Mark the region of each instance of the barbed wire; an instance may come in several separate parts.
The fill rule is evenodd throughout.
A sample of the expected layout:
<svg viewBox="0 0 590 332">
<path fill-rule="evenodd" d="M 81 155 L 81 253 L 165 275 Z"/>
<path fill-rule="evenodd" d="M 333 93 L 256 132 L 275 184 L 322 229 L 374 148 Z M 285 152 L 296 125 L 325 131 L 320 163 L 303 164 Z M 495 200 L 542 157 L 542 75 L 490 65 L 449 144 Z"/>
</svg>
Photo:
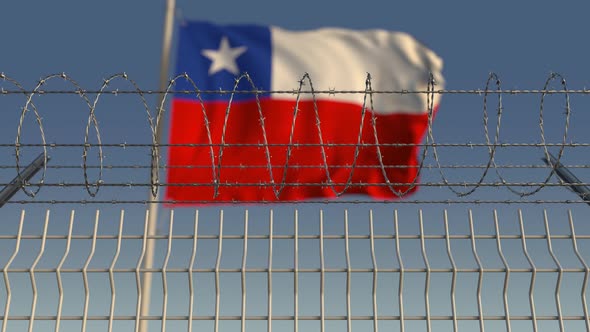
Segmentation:
<svg viewBox="0 0 590 332">
<path fill-rule="evenodd" d="M 426 187 L 466 187 L 478 185 L 481 187 L 503 187 L 507 184 L 501 181 L 499 182 L 451 182 L 447 183 L 433 182 L 422 182 L 419 186 Z M 398 186 L 407 186 L 413 184 L 408 182 L 374 183 L 370 182 L 333 182 L 334 185 L 339 186 L 353 185 L 356 187 L 385 187 L 389 185 Z M 274 184 L 261 182 L 221 182 L 216 185 L 219 187 L 250 187 L 255 186 L 261 188 L 270 187 Z M 214 186 L 212 183 L 206 182 L 180 183 L 172 183 L 162 182 L 154 185 L 159 187 L 201 187 L 205 188 Z M 154 186 L 149 183 L 119 182 L 116 183 L 89 184 L 89 186 L 116 187 L 149 187 Z M 559 183 L 530 182 L 510 182 L 508 185 L 526 187 L 543 185 L 546 187 L 561 187 L 564 185 Z M 299 182 L 293 183 L 285 182 L 284 187 L 325 187 L 326 183 L 316 182 Z M 53 183 L 47 183 L 42 184 L 47 187 L 87 187 L 86 183 L 59 182 Z M 578 186 L 588 186 L 590 183 L 581 182 L 574 184 Z M 0 183 L 0 187 L 11 183 Z"/>
<path fill-rule="evenodd" d="M 425 164 L 422 169 L 432 169 L 436 168 L 451 169 L 478 169 L 487 168 L 487 165 L 482 164 L 478 165 L 474 164 L 451 164 L 445 165 Z M 118 165 L 111 164 L 107 165 L 86 165 L 86 169 L 98 169 L 102 167 L 104 169 L 151 169 L 151 166 L 143 165 Z M 496 165 L 496 168 L 505 169 L 546 169 L 552 167 L 545 164 L 506 164 L 504 165 Z M 211 166 L 199 165 L 172 165 L 160 164 L 160 169 L 209 169 Z M 229 169 L 235 168 L 242 169 L 256 169 L 267 168 L 267 165 L 228 165 L 223 167 Z M 82 169 L 81 165 L 54 165 L 47 165 L 47 169 Z M 416 165 L 385 165 L 384 168 L 403 169 L 416 169 L 420 167 Z M 296 169 L 304 169 L 311 168 L 313 169 L 323 167 L 323 165 L 293 165 L 289 168 Z M 567 168 L 572 168 L 589 169 L 590 165 L 582 164 L 561 164 Z M 331 164 L 330 168 L 349 168 L 351 164 Z M 356 168 L 362 168 L 367 169 L 380 168 L 380 166 L 366 165 L 357 165 Z M 0 165 L 0 169 L 16 169 L 15 165 Z M 273 165 L 272 168 L 280 168 L 283 166 Z"/>
<path fill-rule="evenodd" d="M 247 72 L 237 77 L 232 90 L 200 90 L 197 84 L 185 73 L 171 79 L 165 90 L 142 90 L 135 81 L 122 72 L 105 79 L 98 90 L 85 90 L 73 79 L 64 73 L 49 75 L 41 78 L 32 90 L 26 90 L 20 82 L 0 72 L 0 86 L 4 81 L 13 87 L 9 89 L 0 88 L 0 95 L 24 95 L 26 99 L 19 119 L 15 143 L 0 143 L 0 147 L 14 148 L 15 168 L 19 179 L 22 171 L 21 148 L 26 147 L 42 147 L 45 161 L 40 180 L 33 184 L 21 180 L 21 190 L 30 197 L 35 197 L 43 186 L 84 186 L 90 197 L 96 197 L 101 187 L 149 186 L 154 196 L 158 193 L 158 188 L 173 185 L 160 180 L 160 170 L 178 167 L 161 163 L 159 148 L 180 146 L 209 148 L 210 165 L 180 166 L 187 168 L 211 169 L 212 183 L 194 183 L 187 186 L 208 186 L 213 188 L 212 201 L 218 196 L 220 187 L 239 184 L 222 183 L 221 168 L 266 168 L 269 178 L 256 184 L 244 184 L 271 188 L 275 197 L 279 199 L 283 190 L 291 186 L 310 185 L 327 187 L 337 198 L 346 193 L 351 186 L 369 185 L 386 187 L 397 197 L 405 197 L 418 186 L 446 187 L 459 198 L 471 195 L 480 187 L 504 187 L 520 198 L 531 196 L 545 188 L 564 184 L 551 184 L 550 179 L 554 175 L 556 166 L 552 164 L 548 148 L 558 148 L 556 160 L 560 164 L 566 147 L 590 147 L 590 142 L 568 142 L 571 113 L 570 94 L 586 95 L 590 93 L 587 88 L 572 90 L 568 89 L 565 78 L 557 73 L 550 74 L 542 89 L 503 89 L 499 76 L 491 72 L 483 89 L 448 90 L 435 88 L 436 84 L 431 74 L 425 91 L 388 91 L 372 90 L 371 75 L 367 74 L 364 90 L 315 90 L 312 79 L 306 72 L 298 82 L 298 88 L 291 90 L 259 90 Z M 373 97 L 377 94 L 423 94 L 426 98 L 427 129 L 424 143 L 381 143 L 376 125 L 378 119 L 373 111 Z M 434 99 L 436 95 L 459 94 L 477 95 L 483 97 L 483 128 L 486 142 L 438 143 L 433 129 Z M 103 143 L 96 112 L 101 96 L 127 94 L 137 96 L 145 112 L 150 132 L 149 143 Z M 36 97 L 48 94 L 79 95 L 88 109 L 88 117 L 85 128 L 83 143 L 48 143 L 43 126 L 43 120 L 34 101 Z M 316 97 L 323 94 L 362 94 L 361 118 L 356 143 L 335 143 L 324 141 Z M 191 95 L 196 97 L 204 119 L 203 123 L 194 125 L 204 129 L 207 142 L 190 144 L 159 144 L 156 139 L 158 125 L 163 118 L 166 103 L 171 95 Z M 539 94 L 539 116 L 540 140 L 533 143 L 502 143 L 500 136 L 503 111 L 503 95 Z M 226 142 L 227 126 L 235 96 L 242 94 L 252 94 L 257 107 L 261 132 L 261 142 L 256 144 Z M 268 139 L 260 97 L 266 94 L 294 95 L 295 106 L 291 112 L 292 116 L 288 143 L 271 143 Z M 501 165 L 496 162 L 497 149 L 511 147 L 542 148 L 550 166 L 528 165 Z M 317 131 L 317 143 L 299 143 L 294 140 L 294 134 L 300 103 L 304 95 L 311 95 Z M 564 115 L 560 143 L 547 143 L 545 128 L 545 99 L 547 95 L 563 95 Z M 118 147 L 122 148 L 141 147 L 150 149 L 150 165 L 105 165 L 104 160 L 104 149 L 108 147 Z M 486 148 L 488 160 L 478 165 L 444 165 L 441 161 L 439 147 Z M 202 97 L 211 94 L 229 94 L 220 141 L 213 140 L 205 103 Z M 223 166 L 224 152 L 228 147 L 258 147 L 264 149 L 266 165 Z M 103 178 L 105 169 L 114 168 L 150 169 L 150 183 L 106 183 Z M 418 165 L 385 165 L 382 149 L 386 147 L 412 147 L 421 148 Z M 79 147 L 83 149 L 81 166 L 47 165 L 48 148 Z M 290 168 L 322 168 L 326 181 L 320 183 L 306 184 L 288 183 L 285 176 Z M 546 168 L 548 172 L 542 181 L 530 182 L 509 182 L 500 170 L 509 168 Z M 46 173 L 48 169 L 82 168 L 84 183 L 46 183 Z M 293 165 L 289 163 L 293 149 L 301 147 L 319 147 L 322 163 L 315 165 Z M 22 143 L 23 128 L 27 112 L 32 112 L 41 136 L 41 144 Z M 353 157 L 342 165 L 328 165 L 326 150 L 332 147 L 355 147 Z M 352 181 L 352 175 L 357 168 L 379 168 L 384 179 L 383 183 L 357 183 Z M 464 182 L 452 182 L 443 170 L 459 168 L 483 169 L 476 181 Z M 407 168 L 416 169 L 416 176 L 408 182 L 390 181 L 386 170 L 392 168 Z M 375 148 L 377 165 L 358 165 L 358 159 L 361 148 Z M 424 169 L 436 169 L 441 177 L 441 183 L 418 183 Z M 285 147 L 285 162 L 280 165 L 272 164 L 270 147 Z M 350 170 L 346 181 L 337 183 L 332 180 L 331 169 L 343 167 Z M 164 94 L 162 102 L 153 110 L 149 107 L 145 95 Z M 362 142 L 366 115 L 373 134 L 374 143 Z M 46 86 L 57 79 L 71 86 L 71 90 L 47 90 Z M 496 126 L 490 129 L 489 100 L 492 95 L 497 99 L 494 108 Z M 88 161 L 89 149 L 98 147 L 98 165 L 90 165 Z M 192 86 L 194 90 L 174 90 L 175 84 L 182 80 Z M 130 85 L 131 89 L 110 89 L 115 82 L 122 82 Z M 492 168 L 498 178 L 497 182 L 485 182 Z M 95 182 L 90 180 L 88 169 L 98 169 Z M 239 89 L 240 84 L 244 82 L 250 86 L 250 90 Z M 550 85 L 556 82 L 561 85 L 561 89 L 551 89 Z M 90 132 L 96 135 L 96 143 L 90 143 Z M 567 165 L 566 167 L 589 168 L 589 165 Z M 431 155 L 435 163 L 426 164 L 425 160 Z M 533 187 L 526 190 L 519 190 L 514 187 Z M 1 164 L 2 169 L 12 168 Z"/>
<path fill-rule="evenodd" d="M 60 204 L 93 205 L 147 205 L 153 203 L 164 204 L 172 206 L 209 205 L 213 204 L 218 205 L 242 205 L 247 204 L 276 205 L 277 203 L 294 205 L 323 204 L 327 204 L 332 205 L 336 204 L 367 205 L 390 204 L 392 200 L 375 199 L 369 200 L 349 199 L 345 200 L 331 199 L 286 200 L 277 201 L 261 199 L 259 200 L 236 200 L 230 201 L 204 200 L 184 200 L 162 199 L 151 200 L 131 199 L 117 199 L 108 200 L 98 200 L 100 199 L 88 200 L 83 199 L 75 200 L 61 200 L 57 199 L 49 200 L 12 200 L 5 203 L 14 205 L 49 204 L 53 205 Z M 495 205 L 499 204 L 518 205 L 577 204 L 588 204 L 588 201 L 567 199 L 539 199 L 535 200 L 497 199 L 432 199 L 412 200 L 409 199 L 405 200 L 397 200 L 394 204 L 415 205 L 427 204 L 446 205 L 464 204 L 473 205 Z"/>
<path fill-rule="evenodd" d="M 290 144 L 284 143 L 222 143 L 181 143 L 169 144 L 163 143 L 159 144 L 129 143 L 103 143 L 99 144 L 65 143 L 45 143 L 39 144 L 29 143 L 9 144 L 5 143 L 0 145 L 0 147 L 48 147 L 52 148 L 65 147 L 116 147 L 121 148 L 148 147 L 152 148 L 157 147 L 251 147 L 257 147 L 262 148 L 266 146 L 271 147 L 349 147 L 419 147 L 431 148 L 436 147 L 463 147 L 467 148 L 490 147 L 504 148 L 513 147 L 569 147 L 573 148 L 578 147 L 590 147 L 590 143 L 500 143 L 496 144 L 478 143 L 469 142 L 465 143 L 381 143 L 377 144 L 373 143 L 322 143 L 294 143 Z"/>
</svg>

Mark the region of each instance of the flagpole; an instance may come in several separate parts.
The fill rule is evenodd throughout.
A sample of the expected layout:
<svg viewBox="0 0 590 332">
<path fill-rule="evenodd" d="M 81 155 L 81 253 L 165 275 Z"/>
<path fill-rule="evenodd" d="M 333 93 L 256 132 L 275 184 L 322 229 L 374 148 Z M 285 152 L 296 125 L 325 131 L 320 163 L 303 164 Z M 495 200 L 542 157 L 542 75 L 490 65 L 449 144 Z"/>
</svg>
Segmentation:
<svg viewBox="0 0 590 332">
<path fill-rule="evenodd" d="M 169 75 L 170 54 L 174 24 L 174 17 L 176 0 L 166 0 L 166 4 L 162 44 L 159 84 L 159 91 L 165 91 L 168 85 Z M 152 279 L 152 273 L 143 272 L 143 277 L 141 293 L 141 307 L 140 318 L 149 315 L 149 309 L 151 297 Z M 159 187 L 155 196 L 150 188 L 149 196 L 150 202 L 148 206 L 149 217 L 148 222 L 148 236 L 154 236 L 157 232 L 158 210 L 158 204 L 157 202 L 161 187 Z M 148 239 L 146 245 L 143 269 L 152 269 L 155 250 L 155 239 Z M 162 144 L 162 138 L 163 118 L 159 118 L 156 125 L 156 140 L 157 144 Z M 148 320 L 141 320 L 139 332 L 148 332 Z M 158 113 L 164 111 L 159 108 L 163 101 L 164 94 L 160 93 L 157 100 Z M 151 174 L 152 179 L 158 178 L 157 167 L 152 167 Z M 159 157 L 159 145 L 156 150 Z"/>
</svg>

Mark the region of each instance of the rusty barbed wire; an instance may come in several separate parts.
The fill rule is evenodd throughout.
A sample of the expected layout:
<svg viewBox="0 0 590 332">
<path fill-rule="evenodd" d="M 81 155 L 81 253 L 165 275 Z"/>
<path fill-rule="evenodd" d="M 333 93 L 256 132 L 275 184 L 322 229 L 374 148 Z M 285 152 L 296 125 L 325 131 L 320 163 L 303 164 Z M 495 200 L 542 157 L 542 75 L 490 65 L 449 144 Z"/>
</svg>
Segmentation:
<svg viewBox="0 0 590 332">
<path fill-rule="evenodd" d="M 375 185 L 387 186 L 392 193 L 403 198 L 417 186 L 431 186 L 446 187 L 459 198 L 471 195 L 480 187 L 492 186 L 505 188 L 520 198 L 532 196 L 546 187 L 556 186 L 549 181 L 555 172 L 555 166 L 517 165 L 499 165 L 495 158 L 499 148 L 518 147 L 534 147 L 543 149 L 545 156 L 549 156 L 548 147 L 559 148 L 556 160 L 560 162 L 566 147 L 589 147 L 590 143 L 568 142 L 571 112 L 570 94 L 589 95 L 589 89 L 569 90 L 564 77 L 557 73 L 550 74 L 542 89 L 502 89 L 499 76 L 490 72 L 484 89 L 458 90 L 436 90 L 436 83 L 430 74 L 426 91 L 381 91 L 372 89 L 371 75 L 367 74 L 364 90 L 315 90 L 311 76 L 306 72 L 298 82 L 298 88 L 291 90 L 266 91 L 258 89 L 249 75 L 245 73 L 236 78 L 233 90 L 200 90 L 197 84 L 186 74 L 178 75 L 170 80 L 166 91 L 142 90 L 134 80 L 124 73 L 116 74 L 105 79 L 98 90 L 85 90 L 73 79 L 64 73 L 48 75 L 40 79 L 32 90 L 27 90 L 20 82 L 0 72 L 0 85 L 5 81 L 12 89 L 0 88 L 0 95 L 25 95 L 26 101 L 20 115 L 15 144 L 0 143 L 0 147 L 14 147 L 15 169 L 20 178 L 22 166 L 21 148 L 26 147 L 41 147 L 47 161 L 48 148 L 69 147 L 83 147 L 82 160 L 83 183 L 46 183 L 46 169 L 77 168 L 65 165 L 45 165 L 40 180 L 34 184 L 22 182 L 21 189 L 30 197 L 35 197 L 43 186 L 84 186 L 89 196 L 95 197 L 102 186 L 149 186 L 155 197 L 160 187 L 172 185 L 160 180 L 159 170 L 173 168 L 160 162 L 159 148 L 175 146 L 208 147 L 211 161 L 210 166 L 203 165 L 187 166 L 187 168 L 210 168 L 213 181 L 208 184 L 194 184 L 214 187 L 213 200 L 219 193 L 219 188 L 230 184 L 221 182 L 221 168 L 232 167 L 222 165 L 224 149 L 231 147 L 256 146 L 264 149 L 266 166 L 244 165 L 240 168 L 267 168 L 268 180 L 260 180 L 259 186 L 272 188 L 274 195 L 279 198 L 284 188 L 300 184 L 286 183 L 287 169 L 311 167 L 322 168 L 327 181 L 313 184 L 328 187 L 336 197 L 343 196 L 351 186 L 364 185 L 352 182 L 352 175 L 356 168 L 379 167 L 385 179 L 384 183 Z M 424 143 L 415 144 L 393 143 L 380 143 L 376 126 L 376 116 L 372 111 L 374 94 L 422 94 L 426 95 L 428 124 Z M 483 97 L 483 122 L 485 143 L 437 143 L 433 128 L 434 98 L 436 94 L 460 94 L 477 95 Z M 102 95 L 132 94 L 138 97 L 147 117 L 151 144 L 125 143 L 102 143 L 96 110 Z M 43 126 L 43 121 L 35 102 L 35 97 L 48 94 L 78 95 L 88 108 L 88 117 L 84 134 L 84 143 L 48 143 Z M 207 142 L 191 144 L 158 144 L 156 140 L 158 124 L 162 121 L 167 100 L 174 94 L 189 94 L 195 96 L 203 114 L 204 123 L 195 125 L 205 129 Z M 357 142 L 348 144 L 324 142 L 316 97 L 322 94 L 362 94 L 363 100 Z M 503 95 L 540 94 L 539 113 L 540 143 L 506 143 L 500 141 L 503 110 Z M 262 143 L 254 144 L 226 143 L 225 139 L 228 120 L 231 115 L 234 96 L 240 94 L 253 94 L 257 105 Z M 282 94 L 295 96 L 295 105 L 293 109 L 288 144 L 269 143 L 259 97 L 264 94 Z M 294 130 L 298 115 L 300 101 L 303 95 L 311 95 L 316 121 L 318 143 L 294 143 Z M 564 95 L 564 122 L 560 143 L 547 143 L 544 123 L 546 95 Z M 150 147 L 150 165 L 105 165 L 103 150 L 107 147 Z M 450 147 L 487 148 L 488 160 L 478 165 L 442 165 L 438 147 Z M 226 109 L 220 142 L 213 142 L 210 126 L 202 96 L 208 94 L 229 94 L 229 100 Z M 381 148 L 392 146 L 410 146 L 422 148 L 417 166 L 385 165 Z M 150 169 L 150 183 L 104 183 L 104 170 L 116 168 Z M 543 181 L 531 182 L 510 182 L 502 172 L 504 168 L 550 168 Z M 324 163 L 317 165 L 293 165 L 289 163 L 293 147 L 318 146 Z M 404 192 L 394 188 L 399 183 L 388 180 L 386 168 L 417 168 L 416 177 L 407 183 Z M 353 157 L 343 165 L 328 165 L 326 148 L 347 145 L 355 148 Z M 28 112 L 32 112 L 39 129 L 41 144 L 21 143 L 25 119 Z M 477 180 L 459 183 L 450 181 L 443 170 L 459 168 L 483 169 Z M 375 147 L 378 166 L 357 165 L 359 153 L 362 147 Z M 273 165 L 269 147 L 281 146 L 286 148 L 285 164 Z M 436 169 L 441 177 L 441 182 L 418 183 L 418 179 L 424 169 Z M 361 141 L 366 111 L 370 112 L 370 123 L 375 143 L 366 143 Z M 346 182 L 334 184 L 330 170 L 336 167 L 347 167 L 350 171 Z M 488 98 L 491 94 L 497 97 L 495 129 L 490 131 L 489 124 L 490 120 Z M 73 90 L 45 90 L 49 82 L 60 80 L 72 86 Z M 164 94 L 162 103 L 152 110 L 144 96 L 152 94 Z M 87 152 L 94 147 L 98 148 L 98 165 L 89 165 Z M 175 90 L 174 85 L 181 80 L 188 82 L 194 90 Z M 127 90 L 109 88 L 118 80 L 127 84 L 132 88 Z M 494 169 L 499 182 L 486 182 L 490 169 Z M 97 169 L 98 173 L 96 180 L 90 181 L 88 169 Z M 252 90 L 238 90 L 240 82 L 246 82 Z M 425 164 L 431 148 L 434 164 Z M 559 82 L 561 89 L 549 89 L 552 82 Z M 90 132 L 95 133 L 97 143 L 90 143 Z M 276 171 L 283 172 L 280 181 L 275 181 Z M 524 191 L 516 190 L 517 186 L 534 188 Z M 578 168 L 588 168 L 588 165 L 577 165 Z M 28 190 L 29 186 L 36 186 L 35 190 Z M 0 165 L 4 170 L 11 167 Z M 214 148 L 219 149 L 216 156 Z"/>
</svg>

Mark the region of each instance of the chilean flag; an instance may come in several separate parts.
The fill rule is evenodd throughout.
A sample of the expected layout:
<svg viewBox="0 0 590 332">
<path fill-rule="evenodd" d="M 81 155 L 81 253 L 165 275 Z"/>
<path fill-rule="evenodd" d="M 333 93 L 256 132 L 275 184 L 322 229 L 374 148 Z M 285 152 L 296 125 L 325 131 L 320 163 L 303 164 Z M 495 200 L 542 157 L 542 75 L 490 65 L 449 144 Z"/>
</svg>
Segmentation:
<svg viewBox="0 0 590 332">
<path fill-rule="evenodd" d="M 342 194 L 364 194 L 381 199 L 393 199 L 416 190 L 418 146 L 427 130 L 429 101 L 426 93 L 383 93 L 365 94 L 369 72 L 372 91 L 426 91 L 432 74 L 438 90 L 443 88 L 442 61 L 436 54 L 408 34 L 381 30 L 356 31 L 344 29 L 328 28 L 306 31 L 291 31 L 279 28 L 250 25 L 217 25 L 201 22 L 189 22 L 181 25 L 177 57 L 177 73 L 189 75 L 176 81 L 172 109 L 166 199 L 181 204 L 213 202 L 273 202 L 336 197 Z M 438 108 L 439 94 L 433 94 L 434 109 Z"/>
</svg>

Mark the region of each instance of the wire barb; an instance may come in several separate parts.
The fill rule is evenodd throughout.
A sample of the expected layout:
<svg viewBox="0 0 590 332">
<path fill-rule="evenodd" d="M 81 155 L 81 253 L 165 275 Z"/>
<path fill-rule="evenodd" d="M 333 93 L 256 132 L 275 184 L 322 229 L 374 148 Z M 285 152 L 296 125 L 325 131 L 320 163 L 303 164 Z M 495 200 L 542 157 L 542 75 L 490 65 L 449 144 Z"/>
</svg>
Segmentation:
<svg viewBox="0 0 590 332">
<path fill-rule="evenodd" d="M 42 147 L 45 162 L 48 158 L 48 149 L 81 147 L 83 186 L 90 197 L 95 198 L 102 187 L 149 186 L 154 198 L 160 188 L 176 185 L 160 179 L 161 170 L 179 167 L 209 169 L 212 180 L 208 183 L 195 183 L 182 185 L 213 188 L 211 202 L 216 199 L 223 187 L 241 185 L 225 182 L 222 176 L 222 169 L 237 167 L 233 165 L 224 165 L 224 157 L 229 148 L 258 146 L 264 151 L 265 165 L 249 165 L 246 160 L 239 168 L 265 168 L 268 176 L 260 178 L 260 182 L 252 185 L 271 188 L 275 198 L 280 200 L 286 188 L 305 185 L 316 185 L 328 188 L 335 197 L 339 197 L 365 185 L 385 186 L 395 197 L 407 197 L 417 187 L 446 187 L 460 200 L 473 194 L 483 187 L 502 187 L 514 194 L 516 198 L 506 202 L 517 202 L 539 193 L 543 188 L 556 186 L 549 181 L 556 171 L 555 167 L 549 167 L 542 180 L 533 182 L 517 182 L 508 180 L 505 174 L 508 168 L 541 168 L 537 165 L 498 164 L 496 158 L 500 149 L 517 147 L 542 148 L 546 158 L 550 155 L 549 148 L 557 149 L 556 161 L 561 164 L 567 147 L 590 147 L 590 143 L 569 142 L 571 119 L 570 94 L 588 95 L 589 89 L 569 90 L 564 77 L 557 73 L 550 73 L 542 89 L 505 90 L 498 75 L 490 73 L 483 89 L 443 90 L 437 89 L 433 74 L 429 75 L 425 91 L 381 91 L 373 89 L 371 73 L 367 73 L 364 91 L 339 90 L 330 86 L 328 90 L 317 90 L 310 75 L 306 72 L 298 81 L 298 88 L 287 91 L 266 91 L 259 89 L 248 72 L 236 77 L 232 90 L 202 91 L 187 73 L 182 73 L 169 80 L 168 85 L 164 91 L 144 90 L 125 73 L 116 74 L 104 79 L 98 90 L 86 90 L 64 72 L 42 77 L 31 91 L 14 79 L 0 72 L 1 84 L 7 84 L 11 89 L 2 88 L 2 95 L 23 95 L 26 100 L 21 110 L 15 142 L 11 144 L 0 142 L 0 147 L 14 147 L 15 166 L 0 165 L 0 168 L 14 168 L 19 177 L 22 173 L 22 148 L 27 147 Z M 380 94 L 421 94 L 425 97 L 427 118 L 425 142 L 416 144 L 382 142 L 377 129 L 377 118 L 373 109 L 373 97 Z M 438 143 L 434 131 L 435 97 L 452 94 L 481 96 L 483 101 L 483 124 L 484 142 Z M 137 96 L 145 114 L 150 132 L 149 143 L 103 143 L 96 113 L 101 97 L 107 94 L 128 94 Z M 37 97 L 48 94 L 73 94 L 82 99 L 89 111 L 84 132 L 83 143 L 48 143 L 41 115 L 35 102 Z M 195 125 L 203 129 L 204 142 L 188 144 L 157 144 L 156 139 L 159 125 L 164 118 L 166 102 L 174 95 L 196 96 L 204 122 Z M 324 134 L 324 124 L 320 120 L 318 98 L 326 94 L 331 96 L 339 94 L 357 94 L 363 97 L 356 142 L 338 143 L 327 141 Z M 504 97 L 508 95 L 539 95 L 539 118 L 540 140 L 535 143 L 502 142 L 500 134 L 503 122 Z M 258 143 L 227 142 L 228 120 L 234 114 L 235 96 L 250 93 L 257 106 L 260 139 Z M 288 95 L 296 101 L 290 115 L 291 121 L 285 142 L 279 143 L 270 142 L 260 97 L 270 95 Z M 203 147 L 208 151 L 210 162 L 204 165 L 170 166 L 162 162 L 162 147 Z M 549 95 L 562 95 L 565 113 L 560 143 L 550 143 L 546 138 L 546 100 Z M 150 164 L 128 165 L 105 165 L 105 148 L 149 148 Z M 487 159 L 476 165 L 442 164 L 440 150 L 444 147 L 471 148 L 487 148 Z M 212 126 L 202 97 L 209 94 L 227 94 L 228 98 L 219 141 L 213 139 Z M 314 142 L 297 142 L 295 136 L 302 98 L 311 99 L 317 135 Z M 104 178 L 106 170 L 126 168 L 148 169 L 150 173 L 149 183 L 114 183 Z M 78 187 L 81 183 L 53 183 L 46 181 L 48 169 L 77 168 L 73 165 L 57 165 L 43 166 L 42 175 L 37 183 L 22 182 L 19 188 L 32 199 L 37 196 L 42 187 Z M 388 156 L 384 148 L 408 147 L 420 150 L 417 165 L 392 165 L 386 162 Z M 325 179 L 314 184 L 288 183 L 287 172 L 304 168 L 314 168 L 322 170 Z M 317 147 L 322 161 L 317 165 L 294 165 L 292 159 L 294 150 L 306 147 Z M 40 142 L 31 144 L 22 142 L 26 114 L 31 112 L 39 128 Z M 482 170 L 474 181 L 453 182 L 445 169 L 473 168 Z M 368 168 L 378 168 L 383 178 L 382 183 L 358 183 L 352 179 L 355 173 Z M 330 148 L 350 147 L 353 152 L 349 159 L 335 165 L 328 163 Z M 402 184 L 389 178 L 387 172 L 393 168 L 411 168 L 413 178 Z M 47 86 L 54 80 L 60 80 L 71 86 L 71 90 L 46 90 Z M 151 94 L 163 94 L 162 102 L 154 110 L 149 106 L 146 97 Z M 376 165 L 360 164 L 360 155 L 369 151 L 375 154 Z M 437 171 L 441 181 L 418 183 L 419 179 L 432 170 Z M 193 88 L 189 91 L 173 90 L 178 81 L 183 81 Z M 284 152 L 284 162 L 274 163 L 271 151 Z M 346 180 L 336 183 L 334 173 L 345 168 Z M 89 159 L 90 149 L 96 149 L 98 163 L 90 164 Z M 363 141 L 363 130 L 371 130 L 373 143 Z M 129 86 L 127 90 L 110 88 L 118 81 Z M 97 179 L 91 180 L 89 174 L 90 169 L 97 170 Z M 492 112 L 488 107 L 493 96 L 497 99 Z M 495 114 L 495 128 L 490 128 L 492 113 Z M 498 180 L 489 180 L 492 168 Z M 11 203 L 35 203 L 40 201 L 20 201 Z M 91 143 L 91 133 L 96 136 L 96 143 Z M 117 198 L 112 203 L 129 203 Z M 249 86 L 250 90 L 240 90 L 243 84 Z M 551 89 L 552 84 L 560 85 L 558 89 Z M 573 165 L 588 169 L 589 165 Z M 427 163 L 429 157 L 434 161 Z M 92 201 L 80 200 L 85 203 Z"/>
</svg>

